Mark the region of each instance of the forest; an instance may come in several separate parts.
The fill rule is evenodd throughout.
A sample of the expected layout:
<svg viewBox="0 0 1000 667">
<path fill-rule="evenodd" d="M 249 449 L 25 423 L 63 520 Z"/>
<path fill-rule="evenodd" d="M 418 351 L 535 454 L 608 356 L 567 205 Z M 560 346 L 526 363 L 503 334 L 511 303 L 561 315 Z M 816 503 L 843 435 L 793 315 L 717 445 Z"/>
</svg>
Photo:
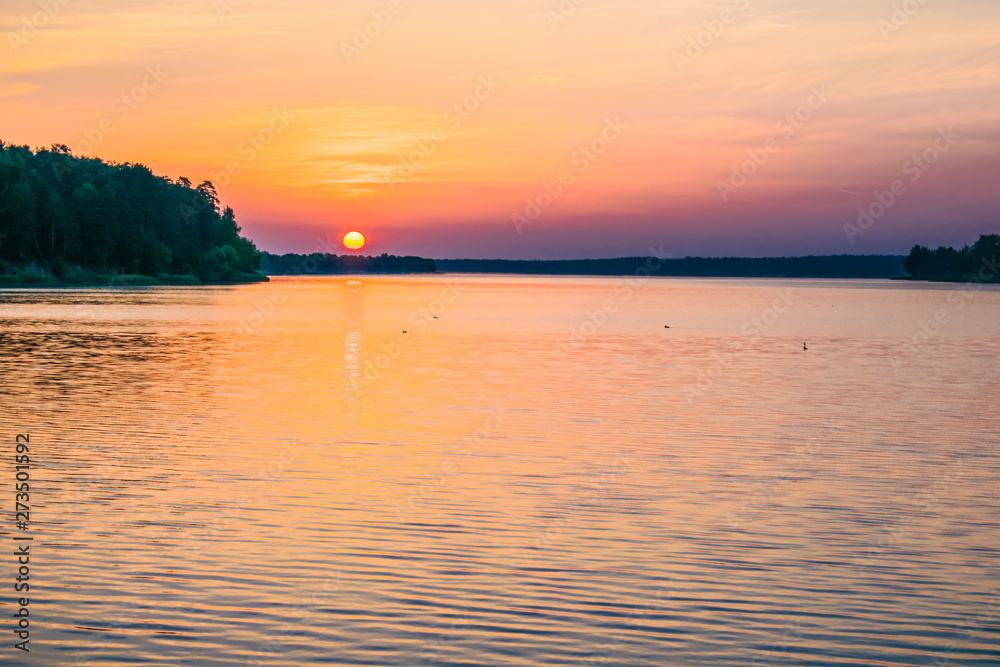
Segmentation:
<svg viewBox="0 0 1000 667">
<path fill-rule="evenodd" d="M 651 270 L 651 275 L 678 277 L 780 277 L 803 278 L 893 278 L 903 275 L 902 257 L 889 255 L 831 255 L 821 256 L 753 258 L 741 257 L 708 258 L 690 257 L 663 260 L 647 264 L 647 257 L 629 257 L 610 259 L 568 260 L 488 260 L 466 259 L 438 260 L 437 265 L 440 271 L 483 273 L 508 273 L 562 275 L 630 275 L 649 266 L 656 267 Z"/>
<path fill-rule="evenodd" d="M 435 260 L 411 256 L 397 256 L 384 253 L 378 256 L 344 255 L 317 253 L 306 255 L 291 254 L 277 255 L 265 252 L 262 257 L 261 270 L 270 275 L 333 274 L 390 274 L 435 273 L 437 269 Z"/>
<path fill-rule="evenodd" d="M 1000 282 L 1000 273 L 997 266 L 997 257 L 1000 253 L 1000 234 L 982 235 L 972 246 L 967 245 L 960 249 L 942 246 L 934 250 L 921 245 L 914 246 L 904 262 L 904 268 L 913 280 L 956 281 L 976 280 L 984 282 Z"/>
<path fill-rule="evenodd" d="M 263 280 L 257 272 L 261 256 L 254 243 L 241 235 L 232 208 L 222 208 L 217 191 L 209 180 L 194 188 L 188 178 L 171 179 L 153 174 L 146 165 L 131 163 L 114 164 L 95 158 L 74 156 L 64 144 L 36 150 L 0 142 L 0 283 L 142 284 L 217 283 Z"/>
</svg>

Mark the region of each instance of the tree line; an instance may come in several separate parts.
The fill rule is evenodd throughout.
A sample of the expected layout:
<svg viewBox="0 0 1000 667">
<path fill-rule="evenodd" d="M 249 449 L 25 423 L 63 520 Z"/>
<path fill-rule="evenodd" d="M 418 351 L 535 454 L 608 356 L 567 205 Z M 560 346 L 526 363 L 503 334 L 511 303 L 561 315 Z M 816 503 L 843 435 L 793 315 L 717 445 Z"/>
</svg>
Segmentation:
<svg viewBox="0 0 1000 667">
<path fill-rule="evenodd" d="M 435 260 L 412 256 L 397 256 L 384 253 L 378 256 L 342 255 L 315 253 L 307 255 L 291 254 L 277 255 L 265 252 L 262 257 L 261 270 L 270 275 L 335 274 L 371 273 L 382 274 L 434 273 L 437 269 Z"/>
<path fill-rule="evenodd" d="M 984 282 L 1000 282 L 1000 272 L 997 267 L 997 258 L 1000 253 L 1000 234 L 982 235 L 972 246 L 966 245 L 960 249 L 942 246 L 934 250 L 921 245 L 914 246 L 904 262 L 904 267 L 912 279 L 924 280 L 961 281 L 976 278 Z"/>
<path fill-rule="evenodd" d="M 148 167 L 134 163 L 107 163 L 100 159 L 74 156 L 68 147 L 57 144 L 37 150 L 0 141 L 0 261 L 0 274 L 29 266 L 70 282 L 87 280 L 87 276 L 138 275 L 159 277 L 194 276 L 205 282 L 226 282 L 246 279 L 259 268 L 260 254 L 253 242 L 242 236 L 232 208 L 222 207 L 213 183 L 206 181 L 194 188 L 187 178 L 172 179 L 154 175 Z"/>
<path fill-rule="evenodd" d="M 650 270 L 651 275 L 670 277 L 782 277 L 805 278 L 894 278 L 903 275 L 902 256 L 884 255 L 832 255 L 823 256 L 751 258 L 743 257 L 704 258 L 694 257 L 667 259 L 656 263 L 654 269 L 647 269 L 647 257 L 577 260 L 489 260 L 467 259 L 436 260 L 438 268 L 443 271 L 478 273 L 508 273 L 554 275 L 596 275 L 623 276 L 646 270 Z"/>
</svg>

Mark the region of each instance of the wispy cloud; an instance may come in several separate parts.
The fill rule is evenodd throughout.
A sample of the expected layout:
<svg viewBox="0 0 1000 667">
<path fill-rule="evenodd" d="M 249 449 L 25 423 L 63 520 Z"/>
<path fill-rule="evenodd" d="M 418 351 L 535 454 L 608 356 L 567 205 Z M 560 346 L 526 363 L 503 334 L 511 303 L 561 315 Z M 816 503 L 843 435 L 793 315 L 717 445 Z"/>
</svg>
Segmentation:
<svg viewBox="0 0 1000 667">
<path fill-rule="evenodd" d="M 433 0 L 410 3 L 359 56 L 346 63 L 338 47 L 383 6 L 377 3 L 330 3 L 319 0 L 242 0 L 221 15 L 211 0 L 68 2 L 17 52 L 7 44 L 38 9 L 37 0 L 12 0 L 0 8 L 0 104 L 3 110 L 3 139 L 32 145 L 75 144 L 151 66 L 162 66 L 171 77 L 105 141 L 98 152 L 109 159 L 147 161 L 159 172 L 200 180 L 220 170 L 273 108 L 289 108 L 297 120 L 234 178 L 225 198 L 246 214 L 246 226 L 280 225 L 276 200 L 302 220 L 322 220 L 331 210 L 421 226 L 432 220 L 502 220 L 564 165 L 607 117 L 626 116 L 631 130 L 607 157 L 583 174 L 551 224 L 571 235 L 575 216 L 634 213 L 643 221 L 616 226 L 616 235 L 644 247 L 643 229 L 669 219 L 755 230 L 763 237 L 796 222 L 799 235 L 821 239 L 829 226 L 818 213 L 802 223 L 802 202 L 824 202 L 825 212 L 855 204 L 847 191 L 865 195 L 942 126 L 964 126 L 963 141 L 921 186 L 929 197 L 913 192 L 919 215 L 956 215 L 964 200 L 984 201 L 968 174 L 1000 169 L 1000 148 L 991 129 L 1000 125 L 1000 5 L 970 0 L 926 4 L 886 40 L 878 26 L 892 6 L 855 0 L 804 6 L 799 0 L 639 1 L 587 4 L 552 31 L 544 12 L 556 4 L 516 0 L 504 4 Z M 720 214 L 714 185 L 739 157 L 774 134 L 776 123 L 820 82 L 836 95 L 741 192 L 742 201 Z M 383 182 L 413 145 L 442 125 L 442 115 L 485 74 L 496 74 L 505 88 L 449 138 L 399 192 L 387 192 Z M 695 63 L 679 73 L 671 56 L 709 29 Z M 899 221 L 879 223 L 886 239 L 905 237 L 908 212 L 900 208 Z M 734 12 L 722 31 L 714 22 L 728 9 Z M 759 218 L 748 224 L 742 206 L 753 207 Z"/>
</svg>

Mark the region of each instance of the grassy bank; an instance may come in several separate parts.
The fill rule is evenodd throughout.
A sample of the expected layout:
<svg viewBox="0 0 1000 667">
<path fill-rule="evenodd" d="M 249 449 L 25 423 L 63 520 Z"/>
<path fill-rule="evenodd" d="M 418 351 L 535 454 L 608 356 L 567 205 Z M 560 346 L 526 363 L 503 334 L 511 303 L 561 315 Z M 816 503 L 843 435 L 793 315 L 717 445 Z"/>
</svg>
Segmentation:
<svg viewBox="0 0 1000 667">
<path fill-rule="evenodd" d="M 231 280 L 207 282 L 194 275 L 161 273 L 155 276 L 136 274 L 106 274 L 96 272 L 76 266 L 63 267 L 57 274 L 45 267 L 34 263 L 20 264 L 0 261 L 0 288 L 7 287 L 132 287 L 159 286 L 185 286 L 243 284 L 270 281 L 267 276 L 260 274 L 242 274 Z"/>
</svg>

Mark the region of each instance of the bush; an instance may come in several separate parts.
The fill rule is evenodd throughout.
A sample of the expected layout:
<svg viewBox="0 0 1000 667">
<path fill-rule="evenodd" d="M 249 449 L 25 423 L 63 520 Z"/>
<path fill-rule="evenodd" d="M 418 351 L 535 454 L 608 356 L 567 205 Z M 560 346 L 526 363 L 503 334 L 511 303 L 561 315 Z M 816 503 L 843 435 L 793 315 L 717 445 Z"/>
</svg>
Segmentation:
<svg viewBox="0 0 1000 667">
<path fill-rule="evenodd" d="M 158 277 L 161 284 L 168 285 L 177 285 L 181 286 L 198 285 L 202 284 L 202 282 L 197 276 L 184 274 L 171 274 L 161 273 Z"/>
</svg>

